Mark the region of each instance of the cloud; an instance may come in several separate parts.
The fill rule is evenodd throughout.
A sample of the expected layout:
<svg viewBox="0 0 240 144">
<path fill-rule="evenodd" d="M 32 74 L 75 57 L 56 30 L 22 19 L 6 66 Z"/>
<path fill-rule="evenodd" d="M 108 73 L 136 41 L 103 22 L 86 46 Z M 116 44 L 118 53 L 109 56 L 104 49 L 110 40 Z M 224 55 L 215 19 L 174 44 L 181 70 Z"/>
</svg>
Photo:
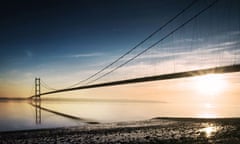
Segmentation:
<svg viewBox="0 0 240 144">
<path fill-rule="evenodd" d="M 73 58 L 77 58 L 88 57 L 93 57 L 105 55 L 102 53 L 97 53 L 99 52 L 95 53 L 90 53 L 80 54 L 76 54 L 68 55 L 67 57 Z"/>
<path fill-rule="evenodd" d="M 228 33 L 231 34 L 229 35 L 236 36 L 240 35 L 240 31 L 233 31 Z"/>
<path fill-rule="evenodd" d="M 188 47 L 187 43 L 186 46 L 182 45 L 179 46 L 177 45 L 173 47 L 161 47 L 161 49 L 158 49 L 154 48 L 142 55 L 138 57 L 133 61 L 147 61 L 151 60 L 152 63 L 154 59 L 158 61 L 175 60 L 173 59 L 180 58 L 179 60 L 181 60 L 181 58 L 188 57 L 193 57 L 197 58 L 201 55 L 203 54 L 206 56 L 211 56 L 211 55 L 216 57 L 216 55 L 220 55 L 220 53 L 223 53 L 227 51 L 230 53 L 235 53 L 236 56 L 237 48 L 240 43 L 239 41 L 230 41 L 228 42 L 216 43 L 212 43 L 205 45 L 199 45 L 193 49 L 192 50 L 187 48 Z M 135 56 L 137 54 L 131 54 L 121 60 L 120 62 L 126 61 Z M 232 57 L 234 57 L 233 54 Z"/>
<path fill-rule="evenodd" d="M 178 50 L 174 51 L 168 50 L 167 51 L 168 47 L 164 47 L 160 49 L 152 49 L 151 51 L 144 54 L 139 57 L 111 74 L 105 78 L 105 77 L 101 81 L 115 79 L 125 79 L 129 78 L 140 77 L 148 75 L 152 75 L 161 73 L 165 73 L 181 71 L 193 70 L 195 69 L 213 67 L 223 65 L 230 65 L 236 62 L 240 58 L 240 54 L 237 54 L 237 46 L 239 45 L 239 41 L 227 41 L 229 42 L 215 43 L 211 43 L 204 45 L 199 45 L 195 48 L 191 50 L 185 49 L 183 45 L 173 47 Z M 116 64 L 101 74 L 102 75 L 110 71 L 115 67 L 128 60 L 136 54 L 131 54 L 121 60 Z"/>
<path fill-rule="evenodd" d="M 182 39 L 174 40 L 174 44 L 186 43 L 195 42 L 202 42 L 205 40 L 202 38 L 193 39 L 191 38 L 184 38 Z"/>
<path fill-rule="evenodd" d="M 234 58 L 237 54 L 236 62 L 240 58 L 240 54 L 237 53 L 236 47 L 240 45 L 238 40 L 234 41 L 230 41 L 214 42 L 214 41 L 206 43 L 196 44 L 193 49 L 189 49 L 189 43 L 183 44 L 164 46 L 160 48 L 156 47 L 145 53 L 139 57 L 128 64 L 100 80 L 95 83 L 116 80 L 132 78 L 140 77 L 159 74 L 163 74 L 181 71 L 185 71 L 190 70 L 215 66 L 233 64 Z M 75 69 L 75 71 L 63 70 L 58 74 L 54 73 L 49 74 L 48 72 L 44 74 L 40 76 L 49 80 L 57 88 L 61 88 L 65 86 L 69 86 L 77 80 L 82 80 L 97 72 L 101 67 L 106 65 L 111 62 L 108 56 L 107 61 L 98 61 L 86 69 Z M 70 58 L 79 58 L 94 57 L 106 55 L 105 53 L 96 52 L 94 53 L 85 53 L 66 55 L 61 57 Z M 127 60 L 133 56 L 141 50 L 125 57 L 120 61 L 99 75 L 102 75 L 107 72 L 111 71 L 114 67 Z M 25 74 L 31 78 L 31 74 Z M 191 41 L 189 38 L 184 41 Z M 118 58 L 118 56 L 114 57 L 113 59 Z M 201 39 L 197 40 L 201 42 Z M 64 82 L 68 80 L 68 83 Z M 49 79 L 50 74 L 51 76 Z"/>
<path fill-rule="evenodd" d="M 207 44 L 206 46 L 202 45 L 195 49 L 191 50 L 186 49 L 184 50 L 170 52 L 172 51 L 151 50 L 151 52 L 143 55 L 138 58 L 132 62 L 119 69 L 102 80 L 120 79 L 124 79 L 138 77 L 155 74 L 182 71 L 192 70 L 202 68 L 214 67 L 216 66 L 231 65 L 235 63 L 240 60 L 240 54 L 237 48 L 239 44 L 239 41 L 228 41 L 230 42 L 215 43 Z M 121 63 L 128 60 L 130 58 L 124 58 L 118 63 Z M 130 57 L 135 56 L 132 53 Z M 112 68 L 106 71 L 111 71 Z M 179 48 L 183 46 L 179 46 Z"/>
</svg>

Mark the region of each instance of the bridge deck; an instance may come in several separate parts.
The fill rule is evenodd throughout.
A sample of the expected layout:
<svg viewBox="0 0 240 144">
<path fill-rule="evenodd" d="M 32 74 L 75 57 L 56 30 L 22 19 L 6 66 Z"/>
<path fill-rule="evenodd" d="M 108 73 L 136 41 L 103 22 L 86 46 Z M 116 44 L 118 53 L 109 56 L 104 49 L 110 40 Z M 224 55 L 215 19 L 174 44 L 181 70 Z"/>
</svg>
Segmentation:
<svg viewBox="0 0 240 144">
<path fill-rule="evenodd" d="M 42 93 L 41 96 L 51 94 L 63 92 L 72 91 L 77 90 L 94 88 L 103 87 L 120 85 L 129 84 L 139 83 L 146 82 L 155 81 L 172 79 L 176 79 L 180 78 L 197 76 L 209 74 L 225 73 L 240 72 L 240 64 L 235 64 L 237 65 L 225 66 L 218 67 L 203 69 L 189 71 L 181 72 L 166 74 L 157 75 L 153 76 L 143 77 L 131 79 L 122 80 L 109 82 L 96 84 L 89 85 L 76 87 L 72 88 L 61 89 L 53 91 Z M 32 97 L 34 97 L 33 95 Z"/>
</svg>

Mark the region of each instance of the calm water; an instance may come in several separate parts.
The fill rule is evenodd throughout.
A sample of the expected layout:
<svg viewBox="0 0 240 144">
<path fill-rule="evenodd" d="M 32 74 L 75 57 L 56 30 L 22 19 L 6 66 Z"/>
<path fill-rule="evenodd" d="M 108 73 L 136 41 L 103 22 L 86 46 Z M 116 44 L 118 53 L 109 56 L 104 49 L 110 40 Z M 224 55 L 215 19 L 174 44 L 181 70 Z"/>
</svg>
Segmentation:
<svg viewBox="0 0 240 144">
<path fill-rule="evenodd" d="M 84 125 L 91 121 L 103 123 L 110 122 L 130 121 L 139 120 L 144 120 L 149 119 L 155 117 L 203 117 L 207 118 L 212 117 L 240 117 L 240 106 L 234 105 L 225 105 L 203 104 L 187 104 L 168 103 L 152 101 L 117 100 L 98 100 L 80 99 L 78 100 L 69 100 L 65 101 L 61 100 L 52 100 L 50 101 L 42 100 L 41 105 L 38 104 L 42 109 L 31 104 L 31 102 L 25 101 L 0 101 L 0 131 L 24 130 L 28 129 L 49 128 L 59 127 L 78 126 Z M 83 120 L 78 120 L 67 117 L 66 115 L 69 115 L 80 118 Z"/>
</svg>

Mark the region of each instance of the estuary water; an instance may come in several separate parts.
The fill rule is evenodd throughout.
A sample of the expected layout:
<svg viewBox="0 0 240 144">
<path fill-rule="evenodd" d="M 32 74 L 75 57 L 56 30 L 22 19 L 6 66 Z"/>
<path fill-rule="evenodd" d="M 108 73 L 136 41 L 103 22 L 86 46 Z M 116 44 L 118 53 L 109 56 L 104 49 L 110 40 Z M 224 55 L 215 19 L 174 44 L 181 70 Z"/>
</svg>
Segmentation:
<svg viewBox="0 0 240 144">
<path fill-rule="evenodd" d="M 137 121 L 150 119 L 156 117 L 183 117 L 206 118 L 231 117 L 240 117 L 240 106 L 236 105 L 225 105 L 203 104 L 185 104 L 169 103 L 158 101 L 147 101 L 131 100 L 87 99 L 69 99 L 67 100 L 41 100 L 41 103 L 37 103 L 33 101 L 21 100 L 0 100 L 0 131 L 7 131 L 24 130 L 46 128 L 66 127 L 77 126 L 82 126 L 87 124 L 98 123 L 123 122 L 124 121 Z"/>
</svg>

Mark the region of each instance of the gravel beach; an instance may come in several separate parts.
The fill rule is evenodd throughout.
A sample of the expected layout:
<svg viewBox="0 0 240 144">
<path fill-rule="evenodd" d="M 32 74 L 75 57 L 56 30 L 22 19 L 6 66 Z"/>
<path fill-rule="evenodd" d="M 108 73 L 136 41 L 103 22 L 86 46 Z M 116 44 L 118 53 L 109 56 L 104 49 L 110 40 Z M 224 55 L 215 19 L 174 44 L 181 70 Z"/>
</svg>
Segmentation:
<svg viewBox="0 0 240 144">
<path fill-rule="evenodd" d="M 220 144 L 224 143 L 235 144 L 240 144 L 240 118 L 212 119 L 202 119 L 180 118 L 155 118 L 153 119 L 144 121 L 128 122 L 109 123 L 103 124 L 90 124 L 83 126 L 79 127 L 59 128 L 52 129 L 30 130 L 25 131 L 3 132 L 0 133 L 0 143 L 3 144 L 29 144 L 33 143 L 48 144 L 62 144 L 91 144 L 95 143 L 98 144 L 128 144 L 133 143 L 140 144 L 151 143 L 155 144 L 166 143 L 198 143 L 196 144 L 205 143 Z"/>
</svg>

